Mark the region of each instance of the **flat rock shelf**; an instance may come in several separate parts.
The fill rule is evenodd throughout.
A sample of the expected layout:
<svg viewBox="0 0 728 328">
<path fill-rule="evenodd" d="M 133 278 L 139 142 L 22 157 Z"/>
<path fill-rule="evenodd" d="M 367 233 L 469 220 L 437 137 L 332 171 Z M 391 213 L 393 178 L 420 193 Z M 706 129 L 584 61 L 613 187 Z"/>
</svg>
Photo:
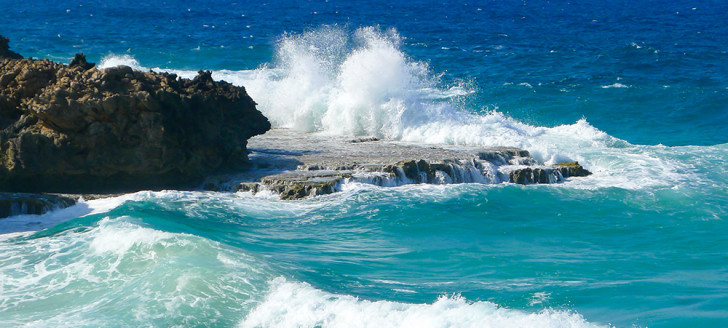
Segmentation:
<svg viewBox="0 0 728 328">
<path fill-rule="evenodd" d="M 203 185 L 203 189 L 222 191 L 245 191 L 256 193 L 265 190 L 278 194 L 285 200 L 301 199 L 312 196 L 328 194 L 341 190 L 341 185 L 348 182 L 368 183 L 384 187 L 423 183 L 438 184 L 463 183 L 482 183 L 493 184 L 502 183 L 535 184 L 559 183 L 569 177 L 584 176 L 592 174 L 576 162 L 547 165 L 538 162 L 525 150 L 508 147 L 485 148 L 438 145 L 423 145 L 379 140 L 373 137 L 356 138 L 297 132 L 286 129 L 273 129 L 262 135 L 251 138 L 248 143 L 249 159 L 255 168 L 243 174 L 210 177 Z"/>
</svg>

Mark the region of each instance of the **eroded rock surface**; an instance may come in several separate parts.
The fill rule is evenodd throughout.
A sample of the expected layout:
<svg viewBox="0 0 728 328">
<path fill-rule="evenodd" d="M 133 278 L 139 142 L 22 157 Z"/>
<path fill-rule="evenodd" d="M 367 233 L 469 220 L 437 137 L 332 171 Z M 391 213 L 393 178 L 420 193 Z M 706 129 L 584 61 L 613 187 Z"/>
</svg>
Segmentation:
<svg viewBox="0 0 728 328">
<path fill-rule="evenodd" d="M 229 184 L 210 182 L 204 188 L 215 190 L 247 191 L 255 193 L 266 190 L 280 195 L 282 199 L 298 199 L 341 191 L 341 185 L 347 182 L 360 182 L 383 186 L 393 186 L 422 183 L 437 184 L 462 183 L 482 183 L 493 184 L 506 182 L 522 184 L 553 183 L 563 182 L 568 177 L 584 176 L 592 174 L 575 162 L 547 166 L 539 163 L 525 150 L 507 147 L 486 148 L 470 147 L 454 147 L 410 144 L 372 139 L 361 139 L 354 142 L 344 137 L 321 136 L 282 129 L 274 129 L 263 135 L 250 139 L 251 161 L 258 169 L 241 177 L 245 182 Z M 230 181 L 231 177 L 223 177 L 216 181 Z"/>
<path fill-rule="evenodd" d="M 197 182 L 208 174 L 243 169 L 247 164 L 246 141 L 252 136 L 264 133 L 271 127 L 268 120 L 255 108 L 255 104 L 243 88 L 224 82 L 213 81 L 211 73 L 202 71 L 192 80 L 179 78 L 173 74 L 135 71 L 129 67 L 123 66 L 99 70 L 78 54 L 69 66 L 47 60 L 19 59 L 3 48 L 7 39 L 0 40 L 0 71 L 0 191 L 27 192 L 109 192 L 184 187 Z"/>
</svg>

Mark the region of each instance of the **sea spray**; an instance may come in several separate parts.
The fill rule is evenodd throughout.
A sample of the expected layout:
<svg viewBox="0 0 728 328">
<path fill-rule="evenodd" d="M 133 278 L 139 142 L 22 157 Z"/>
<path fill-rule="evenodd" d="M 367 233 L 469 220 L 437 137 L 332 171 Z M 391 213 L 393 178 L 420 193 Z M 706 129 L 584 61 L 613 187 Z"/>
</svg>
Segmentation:
<svg viewBox="0 0 728 328">
<path fill-rule="evenodd" d="M 126 54 L 124 55 L 113 55 L 105 56 L 98 64 L 98 69 L 104 69 L 118 66 L 122 65 L 130 67 L 137 70 L 144 70 L 145 68 L 141 66 L 141 64 L 131 55 Z"/>
<path fill-rule="evenodd" d="M 549 164 L 577 160 L 595 175 L 570 185 L 585 188 L 613 186 L 632 189 L 654 186 L 670 186 L 694 180 L 695 176 L 683 163 L 670 159 L 675 156 L 672 149 L 662 147 L 633 145 L 626 141 L 613 137 L 591 125 L 585 118 L 574 123 L 552 127 L 529 125 L 496 110 L 475 114 L 476 109 L 460 108 L 457 99 L 473 93 L 460 85 L 452 87 L 443 86 L 438 74 L 432 73 L 428 65 L 405 54 L 401 48 L 401 36 L 393 29 L 383 31 L 375 27 L 364 27 L 351 32 L 336 26 L 327 26 L 300 34 L 285 34 L 279 39 L 276 59 L 254 70 L 244 71 L 221 70 L 213 72 L 213 77 L 244 86 L 274 126 L 329 135 L 373 135 L 388 140 L 421 143 L 493 147 L 506 146 L 527 149 L 536 160 Z M 102 63 L 137 65 L 136 60 L 128 55 L 108 55 Z M 159 71 L 168 71 L 190 79 L 198 72 L 164 68 L 152 68 Z"/>
<path fill-rule="evenodd" d="M 307 131 L 323 131 L 330 134 L 343 135 L 371 135 L 391 139 L 401 139 L 406 126 L 419 124 L 433 110 L 427 106 L 438 106 L 428 98 L 437 81 L 430 73 L 426 64 L 409 59 L 400 49 L 400 36 L 393 30 L 382 31 L 373 27 L 361 28 L 350 34 L 338 27 L 330 27 L 299 35 L 286 35 L 279 44 L 275 67 L 262 69 L 257 79 L 245 82 L 250 92 L 260 99 L 260 107 L 276 125 Z M 265 74 L 269 72 L 281 74 Z"/>
<path fill-rule="evenodd" d="M 667 288 L 682 293 L 708 293 L 722 276 L 719 272 L 712 276 L 696 269 L 683 273 L 696 283 L 686 286 L 685 276 L 661 277 L 666 281 L 634 281 L 635 266 L 672 266 L 683 261 L 719 267 L 710 254 L 720 254 L 722 245 L 710 243 L 723 231 L 725 208 L 695 207 L 698 202 L 720 203 L 726 200 L 719 194 L 686 196 L 686 191 L 653 189 L 655 193 L 607 188 L 584 190 L 477 184 L 445 185 L 408 185 L 389 189 L 354 183 L 342 186 L 342 193 L 294 202 L 255 197 L 242 193 L 184 192 L 143 192 L 91 204 L 94 213 L 28 236 L 0 240 L 0 279 L 5 282 L 0 307 L 0 323 L 12 326 L 184 325 L 340 327 L 351 323 L 400 327 L 420 324 L 470 326 L 590 327 L 611 322 L 613 314 L 602 309 L 637 288 L 651 294 L 637 297 L 639 303 L 660 304 L 653 298 Z M 688 260 L 675 250 L 692 249 L 697 245 L 705 251 Z M 587 307 L 587 313 L 571 304 L 573 299 L 598 305 L 597 309 Z M 552 297 L 538 304 L 531 301 L 537 293 L 550 293 Z M 650 262 L 656 257 L 670 259 L 659 263 Z M 715 237 L 698 232 L 708 228 Z M 596 209 L 605 213 L 595 216 L 590 213 Z"/>
<path fill-rule="evenodd" d="M 252 97 L 271 118 L 277 104 L 289 105 L 290 115 L 281 110 L 277 125 L 322 134 L 380 131 L 380 142 L 413 143 L 427 150 L 425 143 L 520 146 L 545 161 L 577 160 L 595 174 L 556 185 L 475 184 L 439 185 L 416 184 L 387 188 L 353 182 L 341 185 L 342 192 L 293 202 L 241 193 L 190 192 L 150 192 L 102 204 L 90 201 L 42 216 L 19 216 L 0 221 L 0 326 L 53 327 L 201 326 L 226 327 L 285 322 L 296 327 L 350 325 L 404 326 L 409 314 L 445 326 L 491 325 L 504 327 L 611 325 L 618 327 L 727 327 L 728 171 L 728 59 L 728 2 L 615 1 L 490 1 L 487 6 L 472 2 L 410 1 L 329 1 L 291 2 L 87 1 L 80 3 L 61 0 L 34 5 L 21 1 L 4 1 L 0 31 L 11 38 L 11 49 L 27 56 L 68 62 L 80 51 L 104 67 L 116 64 L 99 60 L 116 58 L 130 66 L 169 71 L 193 78 L 201 68 L 213 70 L 213 77 L 258 90 Z M 367 51 L 369 65 L 380 64 L 366 42 L 357 43 L 356 27 L 371 25 L 387 41 L 380 54 L 407 67 L 426 67 L 425 77 L 370 101 L 372 110 L 335 100 L 343 86 L 338 76 L 345 61 Z M 326 126 L 324 118 L 334 104 L 341 118 L 340 126 Z M 403 111 L 402 121 L 381 121 L 387 107 Z M 265 89 L 292 76 L 300 76 L 278 92 Z M 297 58 L 280 59 L 286 39 Z M 111 235 L 124 236 L 135 242 L 115 244 Z M 407 113 L 423 114 L 423 121 L 406 121 Z M 360 87 L 377 95 L 379 85 Z M 431 108 L 444 114 L 430 118 Z M 402 36 L 392 39 L 391 26 Z"/>
<path fill-rule="evenodd" d="M 167 325 L 174 324 L 187 326 L 213 323 L 231 326 L 238 311 L 249 309 L 246 305 L 270 277 L 265 265 L 254 258 L 213 241 L 194 235 L 162 231 L 147 227 L 143 220 L 125 216 L 103 217 L 93 225 L 28 238 L 23 242 L 5 240 L 0 245 L 0 277 L 3 299 L 0 303 L 0 326 L 52 326 Z"/>
<path fill-rule="evenodd" d="M 386 139 L 422 143 L 485 146 L 509 146 L 527 149 L 537 158 L 550 163 L 571 160 L 586 161 L 576 148 L 594 148 L 631 147 L 629 143 L 612 137 L 592 126 L 584 118 L 573 124 L 551 128 L 528 125 L 495 110 L 488 111 L 480 115 L 471 113 L 474 109 L 459 109 L 454 98 L 470 95 L 472 90 L 464 90 L 462 86 L 443 87 L 438 75 L 431 72 L 426 63 L 412 59 L 401 50 L 401 38 L 394 28 L 384 31 L 374 27 L 360 28 L 351 33 L 340 27 L 328 26 L 301 34 L 285 34 L 278 43 L 276 60 L 253 71 L 214 71 L 213 77 L 244 86 L 258 104 L 258 108 L 278 127 L 336 135 L 371 135 Z M 101 68 L 111 64 L 138 65 L 137 61 L 128 55 L 111 55 L 103 58 Z M 198 72 L 164 68 L 153 69 L 172 72 L 191 79 Z"/>
</svg>

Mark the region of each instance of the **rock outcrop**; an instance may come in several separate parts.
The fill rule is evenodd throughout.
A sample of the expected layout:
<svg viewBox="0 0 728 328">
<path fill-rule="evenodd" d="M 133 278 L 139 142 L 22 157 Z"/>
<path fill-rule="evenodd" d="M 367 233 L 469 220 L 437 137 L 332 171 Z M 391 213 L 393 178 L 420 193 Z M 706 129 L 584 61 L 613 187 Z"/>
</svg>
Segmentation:
<svg viewBox="0 0 728 328">
<path fill-rule="evenodd" d="M 214 82 L 209 71 L 202 71 L 192 80 L 179 78 L 173 74 L 137 71 L 125 66 L 98 70 L 79 53 L 69 66 L 47 60 L 20 59 L 7 49 L 7 39 L 0 39 L 0 70 L 0 191 L 23 192 L 113 192 L 149 189 L 185 187 L 212 173 L 238 170 L 247 166 L 246 140 L 270 129 L 270 123 L 255 107 L 255 103 L 242 88 L 223 81 Z"/>
<path fill-rule="evenodd" d="M 526 150 L 508 147 L 483 148 L 475 147 L 465 147 L 425 146 L 383 141 L 375 139 L 348 140 L 342 137 L 324 137 L 281 129 L 274 129 L 263 135 L 250 139 L 251 151 L 251 162 L 258 167 L 258 176 L 245 175 L 239 176 L 241 182 L 231 182 L 231 177 L 217 177 L 217 182 L 210 180 L 203 187 L 207 189 L 250 192 L 255 193 L 266 191 L 280 195 L 281 199 L 292 200 L 333 193 L 341 190 L 342 185 L 349 182 L 366 183 L 385 187 L 419 183 L 436 184 L 473 183 L 496 184 L 500 183 L 533 184 L 561 183 L 570 177 L 580 177 L 592 174 L 576 162 L 548 165 L 539 164 Z"/>
<path fill-rule="evenodd" d="M 51 210 L 64 208 L 76 204 L 76 199 L 69 196 L 60 195 L 38 194 L 12 193 L 0 193 L 0 218 L 24 214 L 32 214 L 36 215 L 44 213 Z"/>
<path fill-rule="evenodd" d="M 0 58 L 22 59 L 23 57 L 19 54 L 9 50 L 9 39 L 0 35 Z"/>
</svg>

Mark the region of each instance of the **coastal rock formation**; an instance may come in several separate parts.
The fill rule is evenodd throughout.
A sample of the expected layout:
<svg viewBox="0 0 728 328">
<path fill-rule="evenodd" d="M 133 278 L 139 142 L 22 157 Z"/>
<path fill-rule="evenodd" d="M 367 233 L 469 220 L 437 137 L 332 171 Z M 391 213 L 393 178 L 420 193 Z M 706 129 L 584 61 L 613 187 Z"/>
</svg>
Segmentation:
<svg viewBox="0 0 728 328">
<path fill-rule="evenodd" d="M 548 165 L 539 164 L 526 150 L 507 147 L 486 148 L 470 147 L 447 148 L 443 146 L 427 146 L 381 141 L 375 139 L 353 142 L 342 137 L 324 137 L 275 128 L 264 135 L 250 139 L 251 152 L 251 162 L 259 168 L 259 176 L 241 175 L 243 182 L 229 183 L 232 177 L 219 177 L 217 182 L 209 180 L 204 188 L 211 190 L 243 191 L 255 193 L 267 191 L 280 195 L 281 199 L 291 200 L 332 193 L 341 190 L 341 186 L 349 181 L 383 186 L 394 186 L 424 183 L 433 184 L 472 183 L 495 184 L 500 183 L 533 184 L 562 182 L 571 177 L 586 176 L 592 174 L 576 162 Z"/>
<path fill-rule="evenodd" d="M 422 160 L 409 160 L 387 165 L 355 165 L 347 168 L 317 170 L 311 171 L 304 167 L 300 167 L 296 170 L 263 177 L 258 183 L 245 182 L 238 184 L 236 191 L 246 191 L 256 193 L 262 190 L 268 190 L 277 194 L 284 200 L 302 199 L 311 196 L 324 195 L 339 191 L 342 184 L 348 182 L 358 182 L 384 186 L 392 186 L 423 183 L 430 184 L 474 183 L 493 183 L 509 182 L 517 184 L 550 184 L 562 182 L 569 177 L 587 176 L 592 174 L 575 162 L 569 163 L 569 168 L 556 166 L 552 167 L 530 167 L 515 169 L 509 172 L 507 163 L 501 170 L 491 170 L 498 167 L 496 163 L 480 160 L 462 160 L 456 159 L 432 163 Z M 497 150 L 481 153 L 491 156 L 508 156 L 508 154 Z M 516 159 L 510 156 L 510 161 Z"/>
<path fill-rule="evenodd" d="M 98 70 L 79 53 L 68 66 L 46 60 L 20 59 L 7 49 L 7 39 L 0 40 L 0 72 L 0 191 L 25 192 L 106 192 L 185 187 L 212 173 L 238 170 L 247 166 L 246 140 L 268 130 L 271 124 L 255 107 L 255 103 L 242 88 L 223 81 L 214 82 L 209 71 L 200 71 L 198 76 L 191 80 L 179 78 L 173 74 L 137 71 L 125 66 Z"/>
<path fill-rule="evenodd" d="M 551 167 L 528 167 L 514 170 L 509 172 L 509 178 L 511 182 L 519 184 L 546 184 L 558 182 L 563 178 L 574 177 L 581 177 L 591 175 L 591 172 L 585 169 L 577 162 L 558 163 Z"/>
<path fill-rule="evenodd" d="M 353 175 L 351 171 L 327 171 L 297 171 L 272 175 L 262 178 L 260 183 L 241 183 L 237 186 L 236 191 L 248 191 L 256 193 L 263 189 L 271 191 L 279 195 L 282 200 L 289 200 L 302 199 L 311 196 L 330 194 L 338 191 L 340 186 L 348 179 L 351 179 Z"/>
<path fill-rule="evenodd" d="M 48 211 L 67 207 L 76 204 L 76 199 L 69 196 L 42 194 L 8 193 L 0 193 L 0 218 L 23 214 L 42 214 Z"/>
<path fill-rule="evenodd" d="M 9 39 L 0 35 L 0 58 L 22 59 L 23 57 L 19 54 L 9 50 Z"/>
</svg>

